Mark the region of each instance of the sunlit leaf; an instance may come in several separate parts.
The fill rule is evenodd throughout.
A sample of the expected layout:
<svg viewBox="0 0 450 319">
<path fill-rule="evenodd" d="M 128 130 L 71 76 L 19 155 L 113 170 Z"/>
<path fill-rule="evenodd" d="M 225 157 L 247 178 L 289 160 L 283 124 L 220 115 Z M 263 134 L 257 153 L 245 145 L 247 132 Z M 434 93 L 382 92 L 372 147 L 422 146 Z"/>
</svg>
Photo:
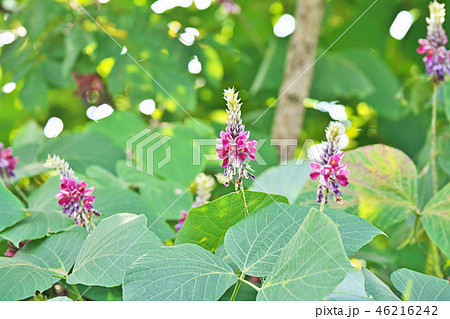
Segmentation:
<svg viewBox="0 0 450 319">
<path fill-rule="evenodd" d="M 95 285 L 100 286 L 111 287 L 121 285 L 126 267 L 131 264 L 151 249 L 161 245 L 161 243 L 155 234 L 146 229 L 146 217 L 142 215 L 136 215 L 123 213 L 112 216 L 101 221 L 99 225 L 92 231 L 88 238 L 84 241 L 72 272 L 67 279 L 67 283 L 74 284 Z"/>
<path fill-rule="evenodd" d="M 196 245 L 190 244 L 184 244 L 168 247 L 163 247 L 152 250 L 138 260 L 127 269 L 125 276 L 123 288 L 124 294 L 124 300 L 195 300 L 199 301 L 216 300 L 233 284 L 237 281 L 237 277 L 229 266 L 208 251 Z"/>
<path fill-rule="evenodd" d="M 225 236 L 225 247 L 228 253 L 240 269 L 248 275 L 261 277 L 269 275 L 276 263 L 283 249 L 300 228 L 311 207 L 311 206 L 290 205 L 281 203 L 273 203 L 237 223 L 228 230 Z M 326 209 L 325 213 L 335 223 L 343 242 L 344 248 L 348 256 L 352 255 L 363 246 L 372 240 L 372 238 L 382 232 L 363 219 L 337 210 Z"/>
<path fill-rule="evenodd" d="M 211 202 L 195 208 L 191 209 L 185 222 L 178 234 L 176 240 L 175 244 L 190 243 L 195 243 L 209 250 L 214 251 L 222 244 L 225 234 L 228 229 L 246 216 L 245 211 L 241 197 L 238 193 L 234 192 L 219 198 Z M 248 208 L 250 214 L 274 202 L 281 202 L 288 203 L 288 201 L 284 196 L 267 194 L 265 193 L 246 191 L 245 195 Z"/>
<path fill-rule="evenodd" d="M 257 296 L 258 300 L 320 300 L 329 295 L 350 271 L 352 267 L 345 253 L 341 238 L 336 226 L 330 218 L 316 209 L 312 208 L 303 222 L 302 226 L 283 249 L 272 272 L 266 279 Z"/>
<path fill-rule="evenodd" d="M 16 258 L 0 257 L 0 300 L 5 301 L 11 301 L 20 300 L 31 296 L 35 294 L 35 291 L 43 292 L 53 285 L 52 275 L 48 270 L 41 268 L 31 263 Z"/>
</svg>

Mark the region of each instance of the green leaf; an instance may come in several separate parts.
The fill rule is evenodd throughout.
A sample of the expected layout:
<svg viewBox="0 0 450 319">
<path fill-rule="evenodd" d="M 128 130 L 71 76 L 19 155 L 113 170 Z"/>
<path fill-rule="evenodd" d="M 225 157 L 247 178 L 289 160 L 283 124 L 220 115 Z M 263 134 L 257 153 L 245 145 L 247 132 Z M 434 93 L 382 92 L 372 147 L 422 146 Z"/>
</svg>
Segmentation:
<svg viewBox="0 0 450 319">
<path fill-rule="evenodd" d="M 321 100 L 332 100 L 341 97 L 362 99 L 370 95 L 374 92 L 374 88 L 368 77 L 361 71 L 353 61 L 339 54 L 333 53 L 327 53 L 322 59 L 318 60 L 314 68 L 315 68 L 313 80 L 310 93 L 311 97 Z"/>
<path fill-rule="evenodd" d="M 405 109 L 401 107 L 397 95 L 400 89 L 400 84 L 396 76 L 386 62 L 373 52 L 373 50 L 363 49 L 357 48 L 359 49 L 350 49 L 342 53 L 344 57 L 356 65 L 359 71 L 361 71 L 369 80 L 373 88 L 372 93 L 364 99 L 368 104 L 375 108 L 380 115 L 389 119 L 397 119 Z"/>
<path fill-rule="evenodd" d="M 42 292 L 53 286 L 53 280 L 50 272 L 26 261 L 23 261 L 18 258 L 14 258 L 0 257 L 0 300 L 5 301 L 14 301 L 23 299 L 34 295 L 36 290 Z"/>
<path fill-rule="evenodd" d="M 123 288 L 123 297 L 125 301 L 136 300 L 184 300 L 201 301 L 218 300 L 225 291 L 237 281 L 237 277 L 230 267 L 211 253 L 196 245 L 189 244 L 162 247 L 150 251 L 129 267 L 126 271 Z"/>
<path fill-rule="evenodd" d="M 111 287 L 121 285 L 126 268 L 149 250 L 162 244 L 157 237 L 153 233 L 146 229 L 147 218 L 142 215 L 124 214 L 126 213 L 112 216 L 101 221 L 99 225 L 95 228 L 84 242 L 82 246 L 74 267 L 72 273 L 68 276 L 67 283 L 72 284 L 96 285 L 100 286 Z"/>
<path fill-rule="evenodd" d="M 309 167 L 309 161 L 305 161 L 300 166 L 293 161 L 287 164 L 287 165 L 272 167 L 264 171 L 252 185 L 249 190 L 265 192 L 286 196 L 290 202 L 294 202 L 308 178 L 311 171 Z"/>
<path fill-rule="evenodd" d="M 225 247 L 228 253 L 235 263 L 245 274 L 258 277 L 269 275 L 275 265 L 280 254 L 283 249 L 297 232 L 310 210 L 311 206 L 290 205 L 281 203 L 273 203 L 237 223 L 228 230 L 225 236 Z M 326 209 L 325 213 L 336 225 L 342 239 L 345 251 L 348 256 L 352 255 L 363 246 L 372 240 L 372 238 L 382 232 L 363 219 L 337 210 Z"/>
<path fill-rule="evenodd" d="M 180 211 L 183 210 L 188 211 L 192 206 L 193 198 L 192 194 L 176 182 L 168 181 L 162 181 L 155 178 L 152 184 L 148 184 L 143 188 L 141 188 L 141 196 L 146 202 L 150 210 L 160 216 L 164 220 L 178 220 L 180 217 Z"/>
<path fill-rule="evenodd" d="M 130 190 L 107 188 L 100 188 L 95 190 L 94 195 L 96 196 L 96 200 L 94 204 L 95 207 L 101 215 L 100 217 L 95 217 L 94 221 L 120 213 L 144 214 L 147 218 L 149 229 L 164 241 L 175 237 L 175 233 L 163 219 L 149 206 L 148 201 L 142 196 Z"/>
<path fill-rule="evenodd" d="M 6 187 L 2 181 L 0 181 L 0 199 L 1 197 L 0 206 L 0 231 L 10 226 L 15 224 L 27 216 L 27 214 L 24 209 L 21 203 Z"/>
<path fill-rule="evenodd" d="M 450 202 L 450 182 L 445 187 L 440 190 L 426 205 L 422 214 L 422 223 L 427 233 L 433 241 L 446 256 L 446 257 L 450 259 L 450 216 L 449 212 Z"/>
<path fill-rule="evenodd" d="M 350 170 L 349 177 L 349 186 L 342 189 L 345 205 L 341 206 L 330 199 L 329 206 L 335 208 L 340 208 L 358 215 L 382 230 L 404 220 L 412 213 L 417 210 L 417 175 L 416 168 L 412 160 L 400 150 L 384 145 L 379 144 L 366 146 L 347 152 L 344 161 Z M 316 203 L 317 181 L 308 180 L 296 202 L 302 203 Z"/>
<path fill-rule="evenodd" d="M 28 243 L 16 253 L 15 257 L 34 264 L 42 268 L 51 270 L 63 276 L 67 276 L 69 271 L 73 265 L 80 250 L 81 246 L 87 235 L 87 231 L 79 226 L 74 226 L 70 230 L 58 233 L 46 238 L 32 241 Z M 54 279 L 57 281 L 60 279 Z"/>
<path fill-rule="evenodd" d="M 368 294 L 376 301 L 399 301 L 399 299 L 390 289 L 386 284 L 382 281 L 372 272 L 366 268 L 363 268 L 363 272 L 365 280 L 365 289 Z"/>
<path fill-rule="evenodd" d="M 52 233 L 56 233 L 66 229 L 74 224 L 74 221 L 61 212 L 51 211 L 33 211 L 29 217 L 23 219 L 13 226 L 6 229 L 0 233 L 0 236 L 10 241 L 17 247 L 21 241 L 31 239 L 38 239 L 49 235 Z"/>
<path fill-rule="evenodd" d="M 60 180 L 59 175 L 51 177 L 40 187 L 32 192 L 29 196 L 29 209 L 32 210 L 47 211 L 62 212 L 62 207 L 58 204 L 58 200 L 55 196 L 59 193 L 60 189 Z"/>
<path fill-rule="evenodd" d="M 397 289 L 403 294 L 404 300 L 415 301 L 446 301 L 450 300 L 450 285 L 447 280 L 442 279 L 427 275 L 404 268 L 396 271 L 391 275 L 391 279 L 396 289 Z"/>
<path fill-rule="evenodd" d="M 352 267 L 345 253 L 341 238 L 336 226 L 330 218 L 316 209 L 312 208 L 299 229 L 282 251 L 271 274 L 267 278 L 261 289 L 258 293 L 257 300 L 321 300 L 332 292 L 350 271 Z"/>
<path fill-rule="evenodd" d="M 369 301 L 374 300 L 368 296 L 365 290 L 365 278 L 361 270 L 353 269 L 355 270 L 351 270 L 341 283 L 334 289 L 332 294 L 331 294 L 324 299 L 327 301 Z"/>
<path fill-rule="evenodd" d="M 191 209 L 187 217 L 183 226 L 180 230 L 175 241 L 176 244 L 189 243 L 195 243 L 205 248 L 214 252 L 223 242 L 226 231 L 232 226 L 245 217 L 245 211 L 240 194 L 235 192 L 219 198 L 211 202 L 195 208 Z M 288 203 L 288 200 L 283 196 L 269 194 L 257 192 L 245 191 L 245 195 L 249 214 L 250 214 L 274 202 L 281 202 Z"/>
<path fill-rule="evenodd" d="M 108 138 L 98 133 L 92 132 L 84 132 L 67 135 L 50 140 L 45 144 L 41 152 L 40 159 L 41 161 L 45 161 L 48 155 L 56 154 L 65 159 L 76 172 L 84 172 L 86 168 L 92 165 L 100 165 L 105 169 L 114 172 L 117 161 L 126 157 L 122 149 L 117 146 Z"/>
<path fill-rule="evenodd" d="M 73 28 L 70 29 L 66 36 L 64 41 L 66 52 L 62 66 L 63 77 L 65 78 L 73 68 L 81 51 L 85 47 L 94 40 L 92 36 L 84 29 L 82 24 L 75 24 Z"/>
<path fill-rule="evenodd" d="M 47 100 L 48 87 L 46 81 L 43 79 L 44 77 L 43 73 L 38 66 L 30 71 L 27 77 L 24 85 L 19 94 L 24 108 L 29 112 L 33 114 L 38 114 L 45 111 L 48 105 Z"/>
<path fill-rule="evenodd" d="M 108 117 L 100 120 L 97 122 L 90 122 L 87 126 L 87 131 L 97 132 L 106 136 L 112 140 L 116 145 L 124 149 L 126 145 L 126 141 L 146 128 L 146 125 L 142 118 L 137 115 L 136 112 L 116 111 Z"/>
</svg>

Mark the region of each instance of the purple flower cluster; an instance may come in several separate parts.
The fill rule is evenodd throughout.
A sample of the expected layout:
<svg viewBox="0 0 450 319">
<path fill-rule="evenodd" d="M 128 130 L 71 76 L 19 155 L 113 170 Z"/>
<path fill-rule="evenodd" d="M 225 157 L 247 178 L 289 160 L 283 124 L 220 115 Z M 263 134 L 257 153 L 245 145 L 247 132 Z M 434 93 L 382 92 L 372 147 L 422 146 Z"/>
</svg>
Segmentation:
<svg viewBox="0 0 450 319">
<path fill-rule="evenodd" d="M 70 218 L 75 218 L 75 223 L 81 225 L 89 230 L 89 224 L 92 215 L 100 216 L 99 214 L 93 207 L 93 205 L 95 198 L 92 194 L 95 188 L 94 187 L 88 188 L 86 182 L 83 180 L 80 181 L 63 177 L 61 179 L 61 190 L 55 197 L 60 200 L 58 202 L 63 208 L 63 213 L 68 214 Z"/>
<path fill-rule="evenodd" d="M 4 144 L 0 142 L 0 179 L 5 180 L 6 180 L 6 178 L 14 177 L 14 170 L 18 161 L 18 157 L 13 157 L 12 153 L 12 149 L 13 148 L 9 147 L 5 149 Z"/>
<path fill-rule="evenodd" d="M 61 186 L 61 190 L 55 197 L 60 200 L 58 202 L 63 208 L 63 213 L 68 214 L 70 217 L 75 219 L 76 224 L 80 225 L 87 229 L 90 233 L 90 225 L 92 222 L 93 215 L 98 216 L 100 215 L 93 207 L 93 205 L 95 198 L 92 194 L 95 188 L 94 187 L 88 188 L 86 182 L 83 180 L 79 181 L 75 176 L 73 171 L 69 166 L 67 162 L 55 155 L 52 157 L 48 157 L 45 167 L 56 169 L 60 175 Z"/>
<path fill-rule="evenodd" d="M 236 191 L 241 186 L 243 177 L 254 179 L 256 177 L 249 172 L 251 166 L 243 161 L 247 158 L 253 161 L 255 158 L 257 141 L 253 140 L 248 140 L 250 134 L 249 131 L 245 131 L 245 127 L 242 123 L 241 114 L 241 104 L 238 98 L 238 94 L 233 88 L 224 91 L 224 98 L 227 102 L 228 109 L 227 110 L 228 118 L 226 132 L 220 132 L 220 138 L 216 140 L 221 144 L 216 144 L 216 151 L 218 154 L 218 160 L 223 160 L 222 165 L 225 169 L 223 174 L 228 178 L 224 185 L 227 186 L 234 181 Z"/>
<path fill-rule="evenodd" d="M 423 60 L 425 64 L 427 73 L 433 77 L 433 82 L 436 83 L 443 82 L 446 74 L 450 74 L 450 52 L 444 47 L 449 41 L 443 28 L 443 24 L 445 20 L 445 5 L 435 1 L 429 4 L 430 17 L 426 19 L 428 24 L 427 31 L 427 39 L 419 39 L 420 47 L 416 50 L 420 54 L 425 54 Z"/>
<path fill-rule="evenodd" d="M 345 164 L 340 163 L 345 153 L 341 151 L 342 139 L 345 133 L 345 127 L 339 122 L 331 122 L 326 131 L 327 142 L 317 145 L 312 146 L 308 152 L 308 154 L 312 162 L 310 162 L 310 167 L 313 171 L 310 175 L 311 179 L 315 180 L 319 177 L 319 183 L 317 195 L 317 202 L 322 203 L 323 200 L 325 204 L 328 202 L 328 195 L 331 194 L 338 203 L 343 204 L 342 193 L 340 186 L 345 187 L 349 184 L 347 177 L 349 172 Z"/>
</svg>

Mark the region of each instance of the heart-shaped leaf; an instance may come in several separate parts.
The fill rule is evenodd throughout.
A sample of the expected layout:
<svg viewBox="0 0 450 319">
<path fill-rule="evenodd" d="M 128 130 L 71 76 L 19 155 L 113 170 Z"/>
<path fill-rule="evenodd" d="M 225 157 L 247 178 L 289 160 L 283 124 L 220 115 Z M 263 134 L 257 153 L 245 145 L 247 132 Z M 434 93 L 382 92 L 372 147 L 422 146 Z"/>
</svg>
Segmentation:
<svg viewBox="0 0 450 319">
<path fill-rule="evenodd" d="M 299 229 L 282 251 L 271 274 L 269 275 L 258 293 L 257 300 L 321 300 L 331 293 L 336 287 L 352 269 L 350 262 L 347 257 L 337 228 L 333 221 L 326 215 L 312 208 Z"/>
<path fill-rule="evenodd" d="M 210 252 L 196 245 L 190 244 L 182 244 L 184 245 L 168 246 L 154 249 L 139 259 L 126 270 L 123 288 L 123 298 L 128 301 L 133 300 L 188 300 L 197 301 L 218 300 L 225 291 L 237 281 L 237 277 L 229 266 Z"/>
<path fill-rule="evenodd" d="M 379 144 L 366 146 L 347 152 L 343 160 L 350 170 L 349 177 L 349 186 L 342 189 L 344 198 L 346 202 L 342 207 L 330 200 L 330 207 L 339 208 L 358 215 L 382 230 L 404 220 L 412 213 L 417 210 L 417 175 L 416 168 L 412 160 L 400 150 L 384 145 Z M 316 202 L 317 181 L 308 180 L 296 201 L 303 204 Z"/>
<path fill-rule="evenodd" d="M 239 193 L 234 192 L 219 198 L 211 202 L 195 208 L 191 209 L 185 222 L 178 234 L 176 240 L 175 244 L 188 243 L 195 243 L 214 252 L 222 243 L 227 229 L 245 217 L 245 211 L 241 197 Z M 250 214 L 274 202 L 281 202 L 288 203 L 288 201 L 284 196 L 267 194 L 258 192 L 245 191 L 245 195 L 249 213 Z"/>
<path fill-rule="evenodd" d="M 273 203 L 237 223 L 228 230 L 225 236 L 225 247 L 229 255 L 240 269 L 248 275 L 260 277 L 269 275 L 273 268 L 282 250 L 296 233 L 312 207 L 308 205 L 290 205 L 282 203 Z M 360 217 L 332 209 L 326 209 L 325 213 L 331 218 L 336 225 L 342 239 L 345 251 L 349 257 L 363 246 L 372 240 L 372 238 L 382 232 Z"/>
<path fill-rule="evenodd" d="M 148 251 L 153 248 L 158 247 L 161 243 L 155 234 L 149 231 L 146 227 L 147 218 L 143 215 L 137 215 L 124 213 L 112 216 L 101 221 L 99 225 L 95 228 L 84 242 L 81 249 L 72 272 L 67 279 L 68 284 L 74 284 L 95 285 L 108 287 L 119 286 L 122 282 L 126 267 L 131 264 Z"/>
</svg>

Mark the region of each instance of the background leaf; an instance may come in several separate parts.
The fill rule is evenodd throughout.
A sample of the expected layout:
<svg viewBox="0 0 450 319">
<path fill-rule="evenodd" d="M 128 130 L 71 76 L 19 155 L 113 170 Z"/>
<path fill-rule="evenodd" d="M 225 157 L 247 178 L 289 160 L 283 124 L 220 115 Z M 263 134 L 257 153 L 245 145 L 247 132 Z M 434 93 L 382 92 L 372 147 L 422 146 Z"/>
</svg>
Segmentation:
<svg viewBox="0 0 450 319">
<path fill-rule="evenodd" d="M 366 146 L 347 152 L 344 161 L 350 170 L 349 177 L 349 186 L 342 189 L 345 202 L 344 210 L 358 215 L 382 230 L 404 220 L 412 213 L 417 210 L 417 175 L 416 168 L 412 160 L 401 151 L 385 145 L 378 144 Z M 312 203 L 316 201 L 317 183 L 309 179 L 296 202 L 305 203 Z M 343 207 L 330 200 L 330 207 L 341 208 Z"/>
<path fill-rule="evenodd" d="M 446 256 L 450 259 L 450 182 L 445 187 L 438 192 L 427 204 L 422 214 L 422 223 L 427 233 L 433 241 Z"/>
<path fill-rule="evenodd" d="M 299 165 L 292 161 L 285 165 L 281 166 L 271 167 L 264 171 L 253 183 L 250 190 L 257 191 L 286 196 L 290 202 L 294 202 L 299 194 L 311 171 L 309 167 L 309 161 L 305 161 L 300 165 Z"/>
</svg>

